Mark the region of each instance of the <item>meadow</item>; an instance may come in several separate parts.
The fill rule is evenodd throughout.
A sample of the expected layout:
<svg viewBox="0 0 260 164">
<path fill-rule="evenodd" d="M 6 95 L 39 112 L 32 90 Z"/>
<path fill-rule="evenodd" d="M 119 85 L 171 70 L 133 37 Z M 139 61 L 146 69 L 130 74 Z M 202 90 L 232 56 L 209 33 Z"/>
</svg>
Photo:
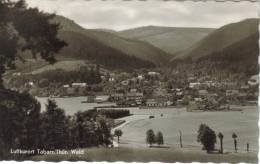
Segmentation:
<svg viewBox="0 0 260 164">
<path fill-rule="evenodd" d="M 201 145 L 197 141 L 197 132 L 200 124 L 205 123 L 214 130 L 217 135 L 220 131 L 224 136 L 223 144 L 224 146 L 224 152 L 234 152 L 234 147 L 233 142 L 232 133 L 236 133 L 238 136 L 238 149 L 241 153 L 246 151 L 246 144 L 249 143 L 251 152 L 258 152 L 258 108 L 255 106 L 247 106 L 241 107 L 235 106 L 232 108 L 242 108 L 244 111 L 234 111 L 212 112 L 187 112 L 185 108 L 176 108 L 154 109 L 132 109 L 130 110 L 133 115 L 128 117 L 122 118 L 127 122 L 117 128 L 122 130 L 124 134 L 121 138 L 121 147 L 147 147 L 145 140 L 147 130 L 152 128 L 155 132 L 160 131 L 163 133 L 164 137 L 165 146 L 172 148 L 179 148 L 179 132 L 181 130 L 184 149 L 193 150 L 201 150 Z M 156 117 L 152 119 L 148 119 L 151 115 Z M 218 141 L 215 148 L 219 148 L 219 143 Z"/>
<path fill-rule="evenodd" d="M 242 109 L 242 111 L 194 112 L 187 112 L 185 107 L 181 107 L 150 109 L 127 108 L 130 112 L 131 116 L 118 119 L 119 120 L 125 120 L 125 123 L 124 123 L 112 130 L 112 134 L 115 129 L 121 129 L 123 134 L 118 145 L 116 142 L 116 137 L 114 142 L 116 143 L 114 148 L 94 148 L 84 149 L 85 153 L 82 155 L 51 155 L 35 156 L 31 158 L 34 160 L 46 160 L 55 161 L 66 160 L 103 161 L 125 161 L 129 162 L 133 161 L 146 162 L 152 161 L 171 162 L 189 162 L 193 161 L 204 162 L 228 162 L 235 163 L 240 162 L 257 163 L 258 143 L 258 106 L 232 106 L 232 108 Z M 224 134 L 223 144 L 224 150 L 224 154 L 212 153 L 214 154 L 208 154 L 202 149 L 202 145 L 197 142 L 197 132 L 200 124 L 206 124 L 215 131 L 216 135 L 220 132 Z M 81 104 L 80 101 L 85 99 L 82 97 L 79 98 L 73 98 L 72 102 L 71 98 L 57 99 L 58 106 L 60 103 L 62 107 L 69 115 L 80 110 L 87 110 L 98 104 Z M 155 133 L 162 131 L 164 138 L 164 145 L 160 148 L 156 147 L 150 148 L 145 141 L 146 137 L 146 130 L 153 129 Z M 234 153 L 234 144 L 232 136 L 232 133 L 236 133 L 238 137 L 238 153 Z M 183 148 L 180 148 L 179 139 L 180 135 L 178 131 L 182 131 L 182 140 Z M 220 148 L 219 140 L 217 137 L 216 149 Z M 248 153 L 246 150 L 246 145 L 248 142 L 250 146 Z M 154 116 L 154 118 L 149 118 L 150 116 Z M 42 105 L 45 101 L 41 101 Z"/>
</svg>

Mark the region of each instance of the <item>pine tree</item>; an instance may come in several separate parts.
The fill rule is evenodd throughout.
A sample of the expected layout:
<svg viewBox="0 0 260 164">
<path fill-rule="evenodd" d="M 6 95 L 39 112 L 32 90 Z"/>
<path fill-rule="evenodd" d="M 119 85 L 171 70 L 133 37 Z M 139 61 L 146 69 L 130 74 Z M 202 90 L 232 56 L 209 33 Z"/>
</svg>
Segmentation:
<svg viewBox="0 0 260 164">
<path fill-rule="evenodd" d="M 162 132 L 159 131 L 156 136 L 156 141 L 159 146 L 163 145 L 164 144 L 164 140 Z"/>
<path fill-rule="evenodd" d="M 201 143 L 202 144 L 204 149 L 209 153 L 209 152 L 214 150 L 216 141 L 216 135 L 214 131 L 205 124 L 201 124 L 198 131 L 197 141 Z"/>
<path fill-rule="evenodd" d="M 155 144 L 156 139 L 155 141 L 155 135 L 153 130 L 151 129 L 149 129 L 146 133 L 146 141 L 150 146 L 151 147 L 154 142 Z"/>
<path fill-rule="evenodd" d="M 42 115 L 42 130 L 43 136 L 42 134 L 43 140 L 42 138 L 44 148 L 53 149 L 62 148 L 66 146 L 66 143 L 63 142 L 67 140 L 66 137 L 66 135 L 65 135 L 68 130 L 66 124 L 67 123 L 65 113 L 63 109 L 59 108 L 54 100 L 50 100 L 49 98 L 47 105 L 46 106 L 46 110 Z"/>
</svg>

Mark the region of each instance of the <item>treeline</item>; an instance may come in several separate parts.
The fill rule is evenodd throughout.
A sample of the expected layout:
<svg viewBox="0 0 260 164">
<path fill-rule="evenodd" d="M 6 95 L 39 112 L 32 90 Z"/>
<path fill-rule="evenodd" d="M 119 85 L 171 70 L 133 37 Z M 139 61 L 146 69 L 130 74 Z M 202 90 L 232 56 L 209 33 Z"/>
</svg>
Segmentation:
<svg viewBox="0 0 260 164">
<path fill-rule="evenodd" d="M 63 149 L 78 148 L 96 146 L 108 146 L 112 143 L 111 128 L 113 120 L 109 119 L 104 116 L 99 114 L 96 110 L 92 110 L 83 112 L 79 112 L 72 116 L 66 116 L 64 110 L 58 107 L 55 101 L 49 99 L 45 111 L 41 112 L 41 107 L 38 101 L 27 93 L 19 93 L 8 90 L 0 90 L 0 143 L 1 147 L 0 152 L 0 159 L 8 159 L 10 156 L 10 149 L 25 149 L 25 150 L 42 149 L 50 150 L 57 149 Z"/>
<path fill-rule="evenodd" d="M 98 111 L 99 113 L 109 118 L 115 119 L 124 117 L 129 116 L 130 116 L 130 111 L 128 110 L 110 109 L 102 109 Z"/>
<path fill-rule="evenodd" d="M 47 80 L 51 83 L 55 83 L 70 84 L 74 82 L 86 82 L 86 83 L 91 85 L 93 84 L 97 84 L 101 82 L 100 66 L 98 64 L 96 67 L 92 66 L 90 68 L 86 67 L 82 67 L 81 69 L 73 71 L 66 71 L 59 69 L 58 70 L 46 71 L 42 73 L 34 75 L 33 75 L 32 79 L 36 79 L 37 81 L 41 81 L 41 79 L 49 79 Z"/>
</svg>

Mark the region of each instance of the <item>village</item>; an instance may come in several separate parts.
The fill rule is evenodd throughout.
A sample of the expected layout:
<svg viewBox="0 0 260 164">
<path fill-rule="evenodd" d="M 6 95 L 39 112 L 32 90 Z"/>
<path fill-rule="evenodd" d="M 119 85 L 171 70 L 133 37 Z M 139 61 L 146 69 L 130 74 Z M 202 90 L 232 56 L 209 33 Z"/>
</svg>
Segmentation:
<svg viewBox="0 0 260 164">
<path fill-rule="evenodd" d="M 214 68 L 206 70 L 205 67 L 190 65 L 180 65 L 179 67 L 169 70 L 156 69 L 151 71 L 149 70 L 138 70 L 130 73 L 128 72 L 100 72 L 100 82 L 97 84 L 88 84 L 87 82 L 78 80 L 70 80 L 72 83 L 52 83 L 48 82 L 48 79 L 32 80 L 27 80 L 22 87 L 16 88 L 11 88 L 14 90 L 24 90 L 30 92 L 32 95 L 42 97 L 68 97 L 87 96 L 87 100 L 82 103 L 95 103 L 114 102 L 119 107 L 139 107 L 140 109 L 147 108 L 156 108 L 178 106 L 188 106 L 187 111 L 206 110 L 206 111 L 213 110 L 228 110 L 230 105 L 254 105 L 257 103 L 258 91 L 258 75 L 247 77 L 227 71 L 220 71 Z M 12 76 L 23 76 L 17 73 Z M 193 67 L 188 72 L 187 67 Z"/>
</svg>

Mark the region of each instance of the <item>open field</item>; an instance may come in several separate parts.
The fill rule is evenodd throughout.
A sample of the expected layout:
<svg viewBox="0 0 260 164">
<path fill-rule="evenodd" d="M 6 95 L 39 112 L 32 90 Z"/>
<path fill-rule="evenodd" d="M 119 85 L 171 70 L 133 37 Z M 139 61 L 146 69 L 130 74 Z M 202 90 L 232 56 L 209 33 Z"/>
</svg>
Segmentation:
<svg viewBox="0 0 260 164">
<path fill-rule="evenodd" d="M 242 152 L 246 152 L 246 143 L 249 142 L 251 151 L 258 152 L 258 110 L 256 106 L 244 106 L 242 111 L 216 112 L 186 112 L 185 108 L 176 108 L 154 109 L 131 109 L 131 114 L 135 115 L 123 118 L 127 122 L 117 128 L 122 129 L 124 134 L 121 138 L 121 147 L 147 147 L 145 141 L 147 129 L 152 129 L 156 132 L 161 131 L 164 136 L 165 145 L 174 148 L 179 148 L 179 130 L 181 130 L 183 143 L 184 148 L 192 150 L 201 150 L 201 145 L 197 141 L 197 131 L 200 124 L 204 123 L 210 126 L 218 135 L 218 132 L 222 132 L 224 136 L 223 144 L 224 144 L 224 152 L 233 152 L 234 148 L 233 144 L 232 133 L 235 132 L 238 136 L 238 151 Z M 153 119 L 149 119 L 150 114 L 156 117 Z M 217 143 L 216 147 L 219 148 L 219 144 Z M 161 113 L 164 115 L 161 117 Z"/>
<path fill-rule="evenodd" d="M 186 108 L 172 108 L 150 109 L 128 108 L 132 116 L 121 118 L 121 120 L 126 120 L 126 123 L 123 124 L 116 128 L 122 129 L 124 134 L 121 138 L 121 142 L 120 147 L 146 147 L 145 138 L 145 134 L 148 129 L 153 129 L 155 132 L 160 130 L 164 136 L 165 143 L 167 146 L 176 148 L 179 147 L 179 130 L 181 130 L 184 147 L 192 149 L 200 149 L 201 145 L 196 140 L 198 127 L 202 123 L 206 123 L 217 133 L 222 132 L 224 136 L 224 150 L 229 152 L 233 150 L 233 144 L 232 133 L 235 132 L 238 136 L 238 147 L 239 151 L 245 151 L 247 142 L 250 142 L 250 149 L 256 153 L 258 150 L 258 110 L 257 106 L 244 106 L 235 108 L 242 108 L 244 111 L 205 112 L 186 112 Z M 105 104 L 97 104 L 93 103 L 83 104 L 80 102 L 86 100 L 86 97 L 77 97 L 73 98 L 55 98 L 59 106 L 65 110 L 67 114 L 73 114 L 80 110 L 82 111 L 92 109 L 93 107 L 107 105 Z M 37 98 L 41 103 L 43 109 L 44 109 L 47 98 Z M 153 119 L 149 119 L 150 114 L 156 117 Z M 163 117 L 159 116 L 163 113 Z"/>
<path fill-rule="evenodd" d="M 208 154 L 204 152 L 200 151 L 195 152 L 193 151 L 182 151 L 173 149 L 157 148 L 149 148 L 145 149 L 133 148 L 135 149 L 127 148 L 115 148 L 111 149 L 101 148 L 92 148 L 90 149 L 85 149 L 85 153 L 82 155 L 71 155 L 73 154 L 65 155 L 49 155 L 35 156 L 31 158 L 31 160 L 42 161 L 42 160 L 49 161 L 62 161 L 66 160 L 73 161 L 105 161 L 112 162 L 116 161 L 135 162 L 149 162 L 153 161 L 164 162 L 211 162 L 218 163 L 223 162 L 236 163 L 240 162 L 251 163 L 257 163 L 257 153 L 232 153 L 220 155 L 221 154 Z"/>
<path fill-rule="evenodd" d="M 173 108 L 150 109 L 128 108 L 133 115 L 118 119 L 127 121 L 115 129 L 122 129 L 123 135 L 120 139 L 119 145 L 115 143 L 116 148 L 97 148 L 85 149 L 85 155 L 51 155 L 37 156 L 33 157 L 33 160 L 49 160 L 53 161 L 68 160 L 101 161 L 125 161 L 129 162 L 133 161 L 146 162 L 152 161 L 173 162 L 189 162 L 193 161 L 204 162 L 228 162 L 235 163 L 240 162 L 257 163 L 258 143 L 258 110 L 257 106 L 232 106 L 232 108 L 242 108 L 242 111 L 204 112 L 187 112 L 185 107 Z M 197 141 L 197 131 L 201 122 L 208 125 L 217 133 L 222 132 L 224 136 L 223 144 L 224 150 L 224 154 L 208 154 L 202 150 L 202 146 Z M 86 99 L 83 97 L 73 98 L 73 101 L 69 100 L 72 98 L 57 99 L 58 105 L 62 104 L 61 107 L 65 109 L 66 113 L 72 114 L 79 110 L 87 110 L 97 105 L 98 104 L 81 104 L 80 101 Z M 145 141 L 147 129 L 153 129 L 155 132 L 160 131 L 164 134 L 164 148 L 150 148 L 149 149 Z M 233 131 L 238 135 L 238 153 L 234 153 L 234 148 L 232 136 Z M 180 148 L 179 143 L 179 129 L 182 132 L 183 148 Z M 246 153 L 246 145 L 247 141 L 250 145 L 250 152 Z M 219 140 L 217 139 L 216 149 L 219 149 Z M 155 118 L 149 120 L 149 116 L 154 116 Z"/>
</svg>

